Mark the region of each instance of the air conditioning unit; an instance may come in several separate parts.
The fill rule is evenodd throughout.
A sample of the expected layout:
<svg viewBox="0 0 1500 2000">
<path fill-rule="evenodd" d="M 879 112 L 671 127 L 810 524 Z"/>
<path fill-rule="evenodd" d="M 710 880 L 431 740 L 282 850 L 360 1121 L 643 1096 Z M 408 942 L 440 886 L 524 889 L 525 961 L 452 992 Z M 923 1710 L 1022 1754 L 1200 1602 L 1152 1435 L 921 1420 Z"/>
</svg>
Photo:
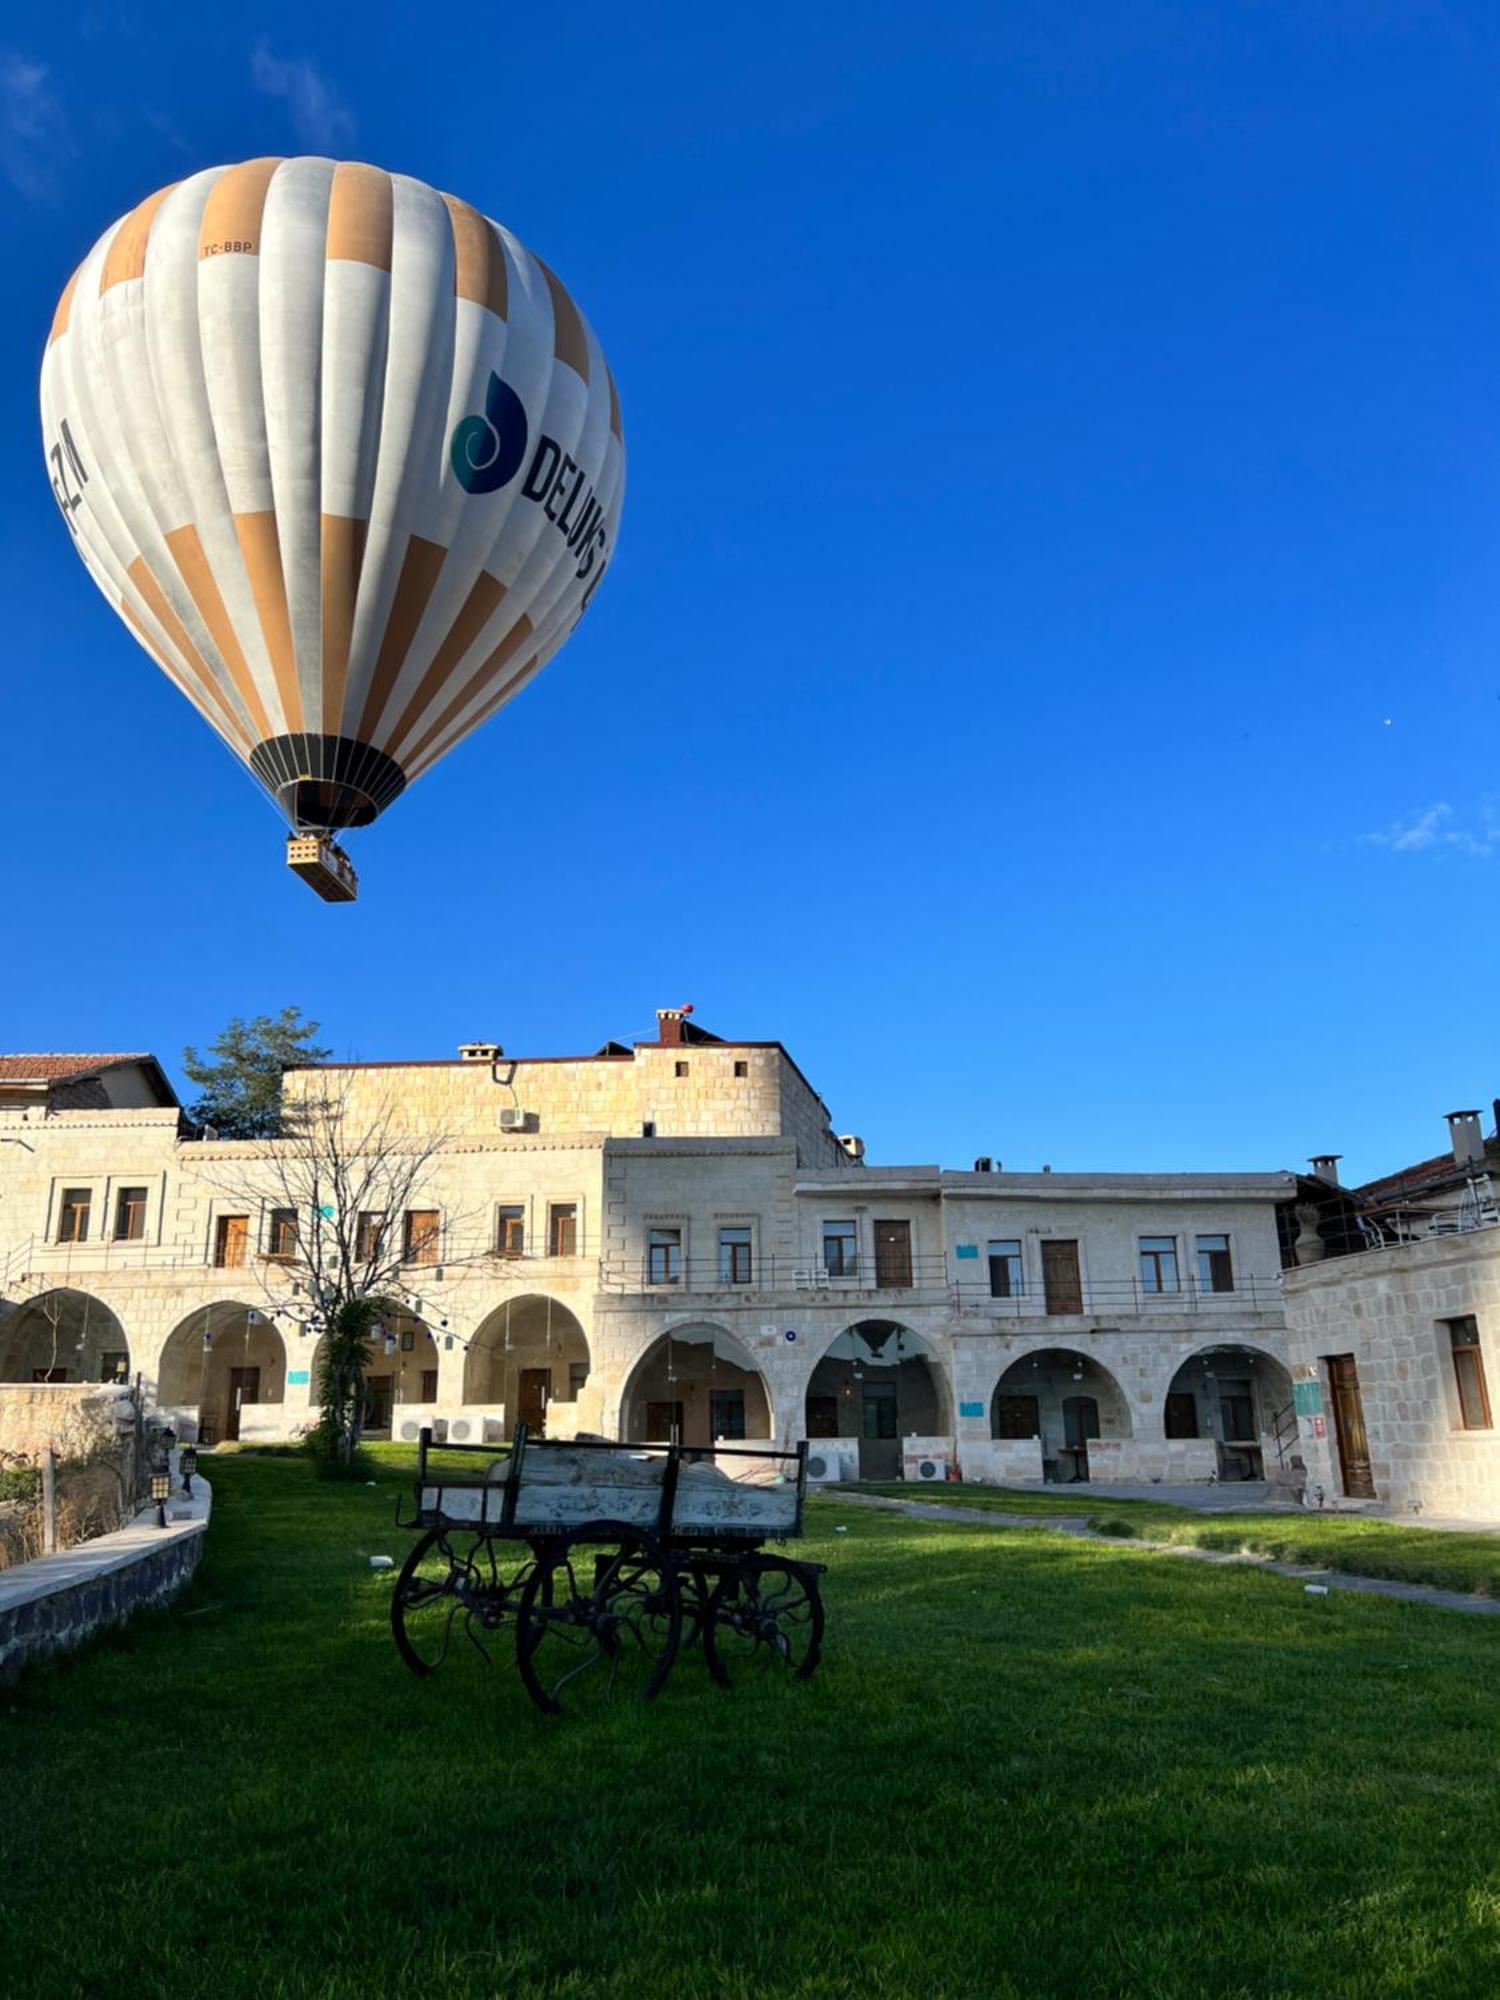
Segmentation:
<svg viewBox="0 0 1500 2000">
<path fill-rule="evenodd" d="M 499 1115 L 499 1128 L 503 1131 L 524 1131 L 527 1125 L 528 1113 L 522 1108 L 510 1106 L 500 1108 Z"/>
<path fill-rule="evenodd" d="M 905 1480 L 914 1483 L 946 1483 L 948 1472 L 948 1461 L 946 1456 L 915 1452 L 906 1454 L 903 1459 L 903 1475 Z"/>
<path fill-rule="evenodd" d="M 466 1417 L 459 1417 L 450 1420 L 448 1427 L 449 1438 L 456 1443 L 478 1442 L 475 1433 L 479 1420 Z"/>
<path fill-rule="evenodd" d="M 400 1419 L 397 1429 L 397 1435 L 400 1441 L 408 1443 L 416 1443 L 424 1426 L 423 1420 L 413 1417 Z"/>
<path fill-rule="evenodd" d="M 807 1476 L 809 1484 L 822 1484 L 844 1482 L 857 1477 L 857 1442 L 853 1440 L 836 1440 L 809 1441 L 807 1457 Z"/>
</svg>

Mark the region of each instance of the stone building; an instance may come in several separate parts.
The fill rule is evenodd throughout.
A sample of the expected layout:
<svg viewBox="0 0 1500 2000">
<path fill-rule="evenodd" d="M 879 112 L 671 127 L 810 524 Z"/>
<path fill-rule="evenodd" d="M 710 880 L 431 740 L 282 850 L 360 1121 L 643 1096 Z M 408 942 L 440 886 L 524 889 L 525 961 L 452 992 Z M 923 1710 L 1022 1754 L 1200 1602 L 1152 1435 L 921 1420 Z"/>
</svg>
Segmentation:
<svg viewBox="0 0 1500 2000">
<path fill-rule="evenodd" d="M 1442 1514 L 1485 1520 L 1500 1518 L 1500 1434 L 1495 1430 L 1488 1379 L 1500 1323 L 1500 1217 L 1490 1173 L 1500 1164 L 1500 1106 L 1493 1107 L 1497 1134 L 1486 1141 L 1477 1109 L 1449 1113 L 1450 1150 L 1353 1189 L 1339 1185 L 1337 1155 L 1315 1159 L 1316 1179 L 1302 1184 L 1295 1267 L 1286 1272 L 1288 1343 L 1300 1415 L 1301 1447 L 1310 1483 L 1328 1495 L 1381 1503 L 1398 1512 Z"/>
<path fill-rule="evenodd" d="M 504 1439 L 520 1418 L 555 1435 L 598 1430 L 634 1440 L 815 1439 L 826 1462 L 867 1478 L 895 1477 L 918 1454 L 972 1478 L 1177 1480 L 1288 1475 L 1297 1435 L 1286 1340 L 1277 1213 L 1298 1186 L 1290 1174 L 1087 1174 L 868 1165 L 780 1043 L 719 1040 L 678 1010 L 660 1011 L 656 1038 L 583 1056 L 517 1059 L 477 1042 L 447 1061 L 327 1066 L 287 1073 L 288 1095 L 336 1092 L 351 1119 L 386 1118 L 396 1142 L 442 1140 L 401 1228 L 409 1310 L 387 1328 L 370 1371 L 376 1429 L 406 1438 L 431 1421 L 456 1441 Z M 0 1096 L 0 1383 L 140 1375 L 157 1405 L 205 1439 L 295 1436 L 315 1416 L 316 1346 L 298 1311 L 297 1229 L 318 1224 L 278 1208 L 270 1144 L 214 1140 L 191 1130 L 147 1058 L 5 1058 L 33 1086 Z M 101 1083 L 130 1062 L 152 1085 L 124 1102 Z"/>
</svg>

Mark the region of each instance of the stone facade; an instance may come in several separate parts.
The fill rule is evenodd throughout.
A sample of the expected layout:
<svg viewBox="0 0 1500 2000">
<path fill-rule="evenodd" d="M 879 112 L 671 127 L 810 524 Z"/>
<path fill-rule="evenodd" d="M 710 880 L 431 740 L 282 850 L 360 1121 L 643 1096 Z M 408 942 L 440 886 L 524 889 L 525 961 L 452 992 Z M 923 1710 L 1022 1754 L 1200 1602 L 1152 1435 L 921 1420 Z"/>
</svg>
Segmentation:
<svg viewBox="0 0 1500 2000">
<path fill-rule="evenodd" d="M 351 1126 L 387 1121 L 401 1144 L 443 1139 L 418 1196 L 441 1219 L 431 1261 L 406 1273 L 414 1309 L 374 1364 L 397 1436 L 435 1419 L 466 1440 L 506 1437 L 521 1414 L 559 1434 L 579 1429 L 649 1437 L 667 1425 L 696 1444 L 717 1436 L 844 1437 L 865 1476 L 894 1476 L 915 1444 L 956 1461 L 969 1476 L 1084 1477 L 1090 1462 L 1119 1478 L 1210 1477 L 1282 1463 L 1289 1400 L 1276 1209 L 1294 1190 L 1287 1174 L 1018 1174 L 868 1166 L 835 1135 L 825 1106 L 779 1043 L 715 1041 L 668 1011 L 656 1041 L 580 1057 L 512 1061 L 481 1047 L 459 1061 L 334 1067 L 288 1073 L 292 1099 L 336 1095 Z M 272 1258 L 273 1148 L 185 1136 L 172 1109 L 1 1111 L 0 1194 L 0 1380 L 127 1368 L 187 1433 L 291 1436 L 314 1419 L 315 1345 L 290 1312 L 297 1272 Z"/>
<path fill-rule="evenodd" d="M 1302 1417 L 1302 1447 L 1311 1480 L 1335 1497 L 1350 1491 L 1335 1408 L 1334 1357 L 1351 1357 L 1368 1451 L 1369 1479 L 1374 1499 L 1395 1509 L 1489 1520 L 1500 1518 L 1500 1431 L 1465 1422 L 1451 1330 L 1454 1323 L 1473 1319 L 1486 1398 L 1500 1385 L 1484 1377 L 1500 1322 L 1500 1228 L 1493 1227 L 1393 1244 L 1287 1272 L 1288 1358 L 1318 1393 L 1305 1399 L 1321 1406 Z"/>
</svg>

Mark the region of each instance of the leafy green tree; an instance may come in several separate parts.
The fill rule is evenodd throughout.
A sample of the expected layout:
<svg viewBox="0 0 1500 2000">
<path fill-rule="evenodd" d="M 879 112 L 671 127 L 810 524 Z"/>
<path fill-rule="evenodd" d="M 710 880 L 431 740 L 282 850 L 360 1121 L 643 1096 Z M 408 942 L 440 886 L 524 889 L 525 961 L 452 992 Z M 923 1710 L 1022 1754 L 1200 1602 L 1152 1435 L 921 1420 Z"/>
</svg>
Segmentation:
<svg viewBox="0 0 1500 2000">
<path fill-rule="evenodd" d="M 326 1061 L 331 1051 L 312 1042 L 320 1023 L 304 1019 L 296 1006 L 285 1007 L 277 1016 L 259 1015 L 247 1021 L 235 1016 L 202 1057 L 192 1045 L 183 1050 L 183 1071 L 202 1093 L 189 1108 L 189 1115 L 197 1124 L 212 1126 L 226 1139 L 250 1139 L 276 1136 L 281 1127 L 282 1071 L 294 1065 Z"/>
</svg>

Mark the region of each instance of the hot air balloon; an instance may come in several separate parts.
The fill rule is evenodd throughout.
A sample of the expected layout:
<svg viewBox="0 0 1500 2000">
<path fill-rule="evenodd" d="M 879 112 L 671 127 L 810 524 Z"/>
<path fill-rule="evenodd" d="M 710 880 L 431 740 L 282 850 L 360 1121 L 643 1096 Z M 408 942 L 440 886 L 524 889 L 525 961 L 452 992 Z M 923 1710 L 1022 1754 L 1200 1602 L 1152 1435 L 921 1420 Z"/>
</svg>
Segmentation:
<svg viewBox="0 0 1500 2000">
<path fill-rule="evenodd" d="M 567 640 L 613 557 L 623 496 L 624 456 L 618 396 L 598 341 L 557 276 L 502 226 L 414 178 L 323 158 L 266 159 L 209 169 L 148 197 L 101 237 L 61 294 L 42 367 L 41 410 L 49 479 L 84 565 L 142 645 L 277 803 L 292 826 L 287 861 L 329 900 L 352 900 L 358 884 L 335 834 L 373 821 L 416 779 L 524 686 Z"/>
</svg>

